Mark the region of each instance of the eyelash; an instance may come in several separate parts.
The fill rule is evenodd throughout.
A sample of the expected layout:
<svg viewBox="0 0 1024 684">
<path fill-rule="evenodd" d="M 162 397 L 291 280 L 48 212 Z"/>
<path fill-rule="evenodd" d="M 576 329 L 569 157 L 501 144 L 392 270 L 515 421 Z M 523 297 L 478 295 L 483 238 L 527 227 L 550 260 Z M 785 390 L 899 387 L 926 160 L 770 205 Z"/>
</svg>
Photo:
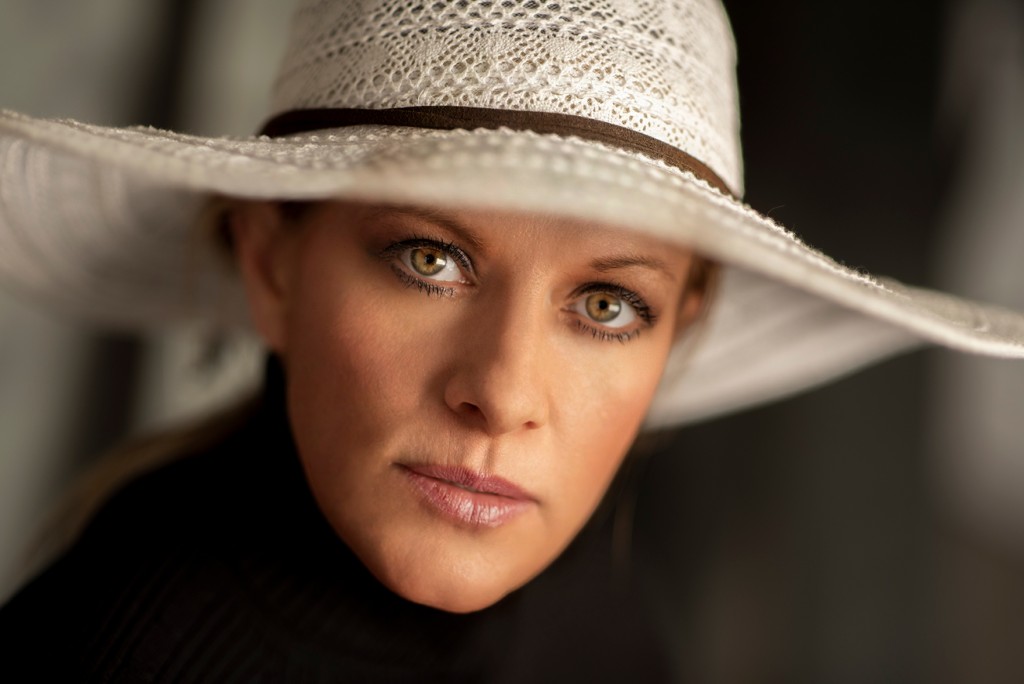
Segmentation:
<svg viewBox="0 0 1024 684">
<path fill-rule="evenodd" d="M 406 250 L 422 247 L 438 250 L 455 260 L 462 269 L 472 273 L 472 263 L 464 251 L 452 242 L 419 235 L 414 235 L 407 239 L 393 243 L 379 253 L 382 260 L 389 262 L 399 279 L 408 287 L 414 287 L 425 294 L 448 297 L 456 296 L 456 288 L 437 284 L 429 280 L 417 277 L 394 262 Z M 575 325 L 578 330 L 598 340 L 625 343 L 638 337 L 642 329 L 653 326 L 658 316 L 637 293 L 615 282 L 592 282 L 581 286 L 572 295 L 573 300 L 591 294 L 608 293 L 620 298 L 631 306 L 638 317 L 642 322 L 642 326 L 626 331 L 615 331 L 603 328 L 579 318 L 575 318 Z"/>
<path fill-rule="evenodd" d="M 575 325 L 580 331 L 591 335 L 594 339 L 624 343 L 637 338 L 642 330 L 653 326 L 658 317 L 648 304 L 635 292 L 615 282 L 593 282 L 583 285 L 573 293 L 572 300 L 591 294 L 608 293 L 620 298 L 632 307 L 637 316 L 643 323 L 641 327 L 637 327 L 627 331 L 616 331 L 599 327 L 580 318 L 575 319 Z"/>
<path fill-rule="evenodd" d="M 381 251 L 380 255 L 383 260 L 390 263 L 394 272 L 407 287 L 414 287 L 428 296 L 432 295 L 448 297 L 454 297 L 456 292 L 454 287 L 440 285 L 436 282 L 417 277 L 394 262 L 397 257 L 407 250 L 422 247 L 437 250 L 454 259 L 459 266 L 465 271 L 472 272 L 472 264 L 465 252 L 452 242 L 421 236 L 415 235 L 409 238 L 392 244 Z"/>
<path fill-rule="evenodd" d="M 414 287 L 421 292 L 429 296 L 434 295 L 441 297 L 455 297 L 455 287 L 450 287 L 440 286 L 434 283 L 417 278 L 396 267 L 394 270 L 397 275 L 407 287 Z"/>
</svg>

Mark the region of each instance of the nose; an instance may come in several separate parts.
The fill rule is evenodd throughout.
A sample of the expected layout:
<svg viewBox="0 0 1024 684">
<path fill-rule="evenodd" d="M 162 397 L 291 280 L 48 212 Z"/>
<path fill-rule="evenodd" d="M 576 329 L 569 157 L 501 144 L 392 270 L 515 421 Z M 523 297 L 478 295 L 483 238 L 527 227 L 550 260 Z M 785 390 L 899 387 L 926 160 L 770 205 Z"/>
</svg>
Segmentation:
<svg viewBox="0 0 1024 684">
<path fill-rule="evenodd" d="M 549 346 L 553 332 L 547 323 L 543 305 L 527 301 L 513 302 L 508 297 L 499 302 L 482 302 L 453 349 L 451 370 L 445 383 L 444 400 L 448 407 L 462 419 L 473 424 L 493 436 L 524 430 L 535 430 L 547 424 L 550 416 L 552 379 L 546 365 L 551 357 Z"/>
</svg>

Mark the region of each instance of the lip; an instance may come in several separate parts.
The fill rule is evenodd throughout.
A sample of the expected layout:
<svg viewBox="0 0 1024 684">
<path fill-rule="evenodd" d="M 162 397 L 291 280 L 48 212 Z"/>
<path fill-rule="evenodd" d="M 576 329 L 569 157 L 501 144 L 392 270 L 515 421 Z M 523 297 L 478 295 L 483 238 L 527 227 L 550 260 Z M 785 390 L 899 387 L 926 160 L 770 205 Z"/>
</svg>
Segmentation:
<svg viewBox="0 0 1024 684">
<path fill-rule="evenodd" d="M 505 524 L 538 503 L 535 498 L 517 485 L 500 477 L 482 475 L 467 468 L 460 467 L 420 464 L 399 464 L 401 469 L 417 489 L 426 504 L 443 517 L 465 526 L 494 528 Z"/>
</svg>

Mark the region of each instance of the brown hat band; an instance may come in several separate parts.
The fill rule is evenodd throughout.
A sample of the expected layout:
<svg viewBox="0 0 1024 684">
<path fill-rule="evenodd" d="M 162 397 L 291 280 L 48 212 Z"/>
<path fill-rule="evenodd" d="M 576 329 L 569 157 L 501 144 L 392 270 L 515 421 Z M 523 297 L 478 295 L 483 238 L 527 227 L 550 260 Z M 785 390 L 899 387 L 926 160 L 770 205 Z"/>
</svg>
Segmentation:
<svg viewBox="0 0 1024 684">
<path fill-rule="evenodd" d="M 386 125 L 448 130 L 458 129 L 499 128 L 576 137 L 640 153 L 692 173 L 726 194 L 733 195 L 722 179 L 701 161 L 668 143 L 624 127 L 583 117 L 560 113 L 454 106 L 419 106 L 388 109 L 365 109 L 331 108 L 291 110 L 275 116 L 265 123 L 259 134 L 274 137 L 279 137 L 312 131 L 361 125 Z"/>
</svg>

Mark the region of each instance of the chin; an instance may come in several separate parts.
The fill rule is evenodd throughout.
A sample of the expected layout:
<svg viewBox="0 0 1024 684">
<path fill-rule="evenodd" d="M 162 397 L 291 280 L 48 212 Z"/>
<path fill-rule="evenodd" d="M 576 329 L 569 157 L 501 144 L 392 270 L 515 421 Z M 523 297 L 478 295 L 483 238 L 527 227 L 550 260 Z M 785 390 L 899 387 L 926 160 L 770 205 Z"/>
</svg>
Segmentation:
<svg viewBox="0 0 1024 684">
<path fill-rule="evenodd" d="M 382 583 L 393 592 L 409 601 L 447 612 L 463 614 L 483 610 L 497 603 L 519 586 L 509 587 L 496 581 L 495 577 L 473 580 L 456 573 L 432 573 L 421 567 L 409 574 L 403 573 L 403 577 L 398 581 L 389 581 L 390 578 L 381 579 Z"/>
<path fill-rule="evenodd" d="M 408 601 L 451 613 L 470 613 L 485 609 L 497 603 L 531 579 L 534 573 L 521 577 L 509 575 L 508 568 L 496 568 L 487 563 L 453 562 L 443 557 L 420 558 L 395 560 L 377 559 L 378 563 L 368 559 L 363 562 L 373 575 L 389 590 Z"/>
<path fill-rule="evenodd" d="M 396 591 L 400 596 L 409 601 L 450 613 L 465 614 L 479 611 L 487 608 L 497 603 L 506 596 L 508 592 L 478 591 L 467 591 L 463 590 L 454 592 L 430 590 L 418 591 L 407 593 Z"/>
</svg>

